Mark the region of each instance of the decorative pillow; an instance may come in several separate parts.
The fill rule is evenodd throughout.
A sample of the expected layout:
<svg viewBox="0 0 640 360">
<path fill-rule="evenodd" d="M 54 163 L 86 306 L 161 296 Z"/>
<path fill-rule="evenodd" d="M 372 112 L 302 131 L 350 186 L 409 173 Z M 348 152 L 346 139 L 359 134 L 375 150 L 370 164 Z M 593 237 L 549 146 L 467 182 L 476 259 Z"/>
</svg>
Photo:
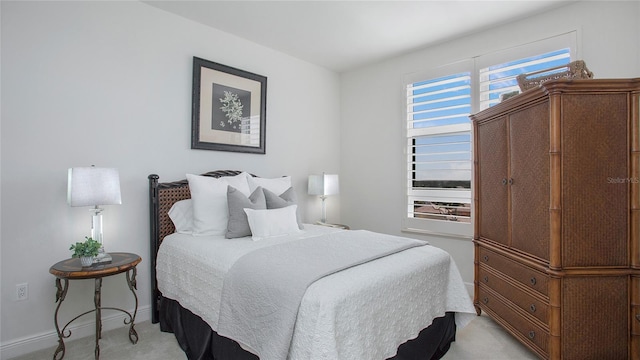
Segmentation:
<svg viewBox="0 0 640 360">
<path fill-rule="evenodd" d="M 252 234 L 252 239 L 255 241 L 274 236 L 284 235 L 296 233 L 300 231 L 296 219 L 297 205 L 293 205 L 282 208 L 267 210 L 257 210 L 246 208 L 244 210 L 247 215 L 248 221 Z"/>
<path fill-rule="evenodd" d="M 272 192 L 279 195 L 283 193 L 292 186 L 291 183 L 291 176 L 286 176 L 278 178 L 269 179 L 263 178 L 255 178 L 251 176 L 248 176 L 248 181 L 251 193 L 259 186 Z"/>
<path fill-rule="evenodd" d="M 228 186 L 227 191 L 227 196 L 229 211 L 229 216 L 227 230 L 225 237 L 228 239 L 251 236 L 252 234 L 248 221 L 246 213 L 244 211 L 245 208 L 254 209 L 267 209 L 264 193 L 262 187 L 256 188 L 254 192 L 248 197 L 232 186 Z"/>
<path fill-rule="evenodd" d="M 276 209 L 286 207 L 292 205 L 297 205 L 297 200 L 296 195 L 294 189 L 290 186 L 285 192 L 280 195 L 277 195 L 273 192 L 266 189 L 263 189 L 265 196 L 267 207 L 267 209 Z M 296 218 L 298 225 L 299 229 L 304 229 L 300 216 L 298 211 L 296 211 Z"/>
<path fill-rule="evenodd" d="M 242 173 L 236 176 L 217 178 L 212 177 L 187 174 L 191 195 L 193 202 L 193 235 L 225 235 L 227 231 L 229 212 L 227 197 L 227 186 L 232 186 L 245 195 L 249 197 L 250 193 L 246 173 Z"/>
<path fill-rule="evenodd" d="M 178 233 L 187 234 L 193 234 L 193 205 L 191 199 L 187 199 L 185 200 L 181 200 L 173 204 L 173 205 L 168 212 L 168 216 L 172 221 L 175 227 L 175 231 Z"/>
</svg>

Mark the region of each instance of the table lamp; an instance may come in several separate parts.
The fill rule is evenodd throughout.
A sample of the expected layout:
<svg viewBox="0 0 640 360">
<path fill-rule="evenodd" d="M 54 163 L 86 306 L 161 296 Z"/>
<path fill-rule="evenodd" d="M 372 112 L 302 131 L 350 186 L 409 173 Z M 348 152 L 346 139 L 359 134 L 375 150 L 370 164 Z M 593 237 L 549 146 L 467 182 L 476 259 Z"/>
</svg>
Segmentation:
<svg viewBox="0 0 640 360">
<path fill-rule="evenodd" d="M 322 175 L 310 175 L 308 181 L 308 195 L 319 195 L 322 200 L 322 215 L 321 222 L 326 224 L 326 212 L 325 201 L 328 195 L 334 195 L 339 193 L 339 180 L 338 175 L 334 174 L 327 174 L 323 173 Z"/>
<path fill-rule="evenodd" d="M 92 220 L 91 237 L 102 245 L 99 254 L 95 259 L 94 263 L 102 263 L 111 261 L 111 256 L 104 251 L 104 246 L 102 212 L 104 210 L 98 206 L 103 205 L 112 205 L 121 204 L 121 197 L 119 175 L 118 170 L 114 168 L 99 168 L 93 166 L 89 167 L 82 167 L 70 168 L 68 171 L 68 195 L 67 193 L 68 204 L 73 207 L 86 206 L 94 206 L 91 210 L 92 214 Z"/>
</svg>

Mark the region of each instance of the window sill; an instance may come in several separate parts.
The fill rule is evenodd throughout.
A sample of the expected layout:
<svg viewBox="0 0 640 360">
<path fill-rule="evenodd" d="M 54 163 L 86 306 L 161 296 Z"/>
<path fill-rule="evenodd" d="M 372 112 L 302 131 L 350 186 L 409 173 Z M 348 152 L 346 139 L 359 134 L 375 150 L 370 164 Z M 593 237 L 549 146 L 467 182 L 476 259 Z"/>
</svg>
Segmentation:
<svg viewBox="0 0 640 360">
<path fill-rule="evenodd" d="M 473 237 L 468 235 L 453 234 L 427 230 L 415 228 L 401 228 L 401 232 L 405 233 L 409 233 L 427 235 L 440 237 L 444 237 L 457 240 L 472 241 Z"/>
</svg>

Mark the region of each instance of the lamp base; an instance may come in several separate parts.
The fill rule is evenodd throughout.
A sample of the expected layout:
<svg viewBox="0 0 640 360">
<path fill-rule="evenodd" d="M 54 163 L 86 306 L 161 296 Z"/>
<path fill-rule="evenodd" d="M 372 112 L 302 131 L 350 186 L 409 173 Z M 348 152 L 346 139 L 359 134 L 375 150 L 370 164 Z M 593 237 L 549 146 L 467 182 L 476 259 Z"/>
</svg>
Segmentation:
<svg viewBox="0 0 640 360">
<path fill-rule="evenodd" d="M 95 258 L 94 256 L 94 264 L 99 264 L 110 263 L 112 262 L 112 258 L 108 253 L 104 252 L 100 252 Z"/>
<path fill-rule="evenodd" d="M 340 224 L 333 224 L 320 221 L 315 222 L 316 225 L 320 225 L 323 226 L 336 228 L 346 230 L 350 230 L 350 227 L 346 225 Z"/>
</svg>

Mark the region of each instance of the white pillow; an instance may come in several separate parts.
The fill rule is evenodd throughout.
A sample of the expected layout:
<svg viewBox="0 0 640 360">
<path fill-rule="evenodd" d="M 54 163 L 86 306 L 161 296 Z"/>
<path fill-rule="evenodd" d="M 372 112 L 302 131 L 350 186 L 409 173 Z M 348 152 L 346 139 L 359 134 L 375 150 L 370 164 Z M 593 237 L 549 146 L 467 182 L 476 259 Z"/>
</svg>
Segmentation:
<svg viewBox="0 0 640 360">
<path fill-rule="evenodd" d="M 261 187 L 270 191 L 280 196 L 284 192 L 291 187 L 291 176 L 286 176 L 278 178 L 269 179 L 263 178 L 255 178 L 250 175 L 247 177 L 251 193 L 258 187 Z"/>
<path fill-rule="evenodd" d="M 300 232 L 296 218 L 297 205 L 292 205 L 287 207 L 277 209 L 257 210 L 246 208 L 244 210 L 247 215 L 249 226 L 251 230 L 253 240 L 258 241 L 268 237 L 291 234 Z"/>
<path fill-rule="evenodd" d="M 187 178 L 193 202 L 193 235 L 226 235 L 229 214 L 227 196 L 227 187 L 230 185 L 247 196 L 251 195 L 247 179 L 247 173 L 243 173 L 230 177 L 215 178 L 206 176 L 187 174 Z"/>
<path fill-rule="evenodd" d="M 185 234 L 193 234 L 193 205 L 191 199 L 186 199 L 174 203 L 168 212 L 168 216 L 172 221 L 175 227 L 175 232 Z"/>
</svg>

